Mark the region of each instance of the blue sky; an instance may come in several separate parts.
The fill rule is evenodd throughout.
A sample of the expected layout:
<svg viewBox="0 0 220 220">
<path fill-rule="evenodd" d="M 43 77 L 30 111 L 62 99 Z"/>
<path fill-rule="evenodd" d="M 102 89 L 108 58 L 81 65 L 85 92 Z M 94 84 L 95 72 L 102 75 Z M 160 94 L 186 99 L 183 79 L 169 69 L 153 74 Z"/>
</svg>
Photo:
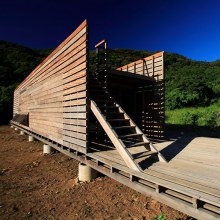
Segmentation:
<svg viewBox="0 0 220 220">
<path fill-rule="evenodd" d="M 82 0 L 78 1 L 74 0 L 39 0 L 35 1 L 29 0 L 1 0 L 0 5 L 1 10 L 0 17 L 0 39 L 17 43 L 34 48 L 52 48 L 57 46 L 86 18 L 88 19 L 90 31 L 90 44 L 91 50 L 96 43 L 104 38 L 108 40 L 110 48 L 126 48 L 153 51 L 162 51 L 175 52 L 195 60 L 213 61 L 220 58 L 220 0 L 147 0 L 143 1 L 105 0 Z"/>
</svg>

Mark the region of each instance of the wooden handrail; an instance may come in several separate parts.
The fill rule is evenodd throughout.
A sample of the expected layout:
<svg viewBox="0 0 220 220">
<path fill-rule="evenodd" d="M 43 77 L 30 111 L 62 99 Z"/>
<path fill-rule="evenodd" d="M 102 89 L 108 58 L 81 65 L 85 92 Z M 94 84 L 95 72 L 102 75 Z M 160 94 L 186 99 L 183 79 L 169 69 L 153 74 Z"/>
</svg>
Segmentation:
<svg viewBox="0 0 220 220">
<path fill-rule="evenodd" d="M 130 153 L 126 148 L 126 147 L 122 141 L 118 138 L 118 136 L 112 128 L 110 124 L 106 120 L 105 116 L 102 114 L 100 110 L 93 99 L 90 102 L 90 108 L 93 113 L 108 136 L 112 142 L 123 159 L 128 167 L 137 171 L 141 171 L 141 169 L 138 164 L 134 161 Z"/>
<path fill-rule="evenodd" d="M 99 47 L 100 45 L 105 43 L 106 41 L 107 40 L 104 40 L 100 41 L 97 45 L 96 43 L 95 48 Z"/>
<path fill-rule="evenodd" d="M 116 69 L 118 70 L 122 70 L 135 65 L 134 64 L 136 64 L 136 65 L 142 63 L 144 61 L 151 60 L 155 58 L 159 57 L 163 55 L 164 51 L 160 51 L 162 52 L 159 52 L 150 56 L 144 58 L 133 62 L 118 68 Z"/>
</svg>

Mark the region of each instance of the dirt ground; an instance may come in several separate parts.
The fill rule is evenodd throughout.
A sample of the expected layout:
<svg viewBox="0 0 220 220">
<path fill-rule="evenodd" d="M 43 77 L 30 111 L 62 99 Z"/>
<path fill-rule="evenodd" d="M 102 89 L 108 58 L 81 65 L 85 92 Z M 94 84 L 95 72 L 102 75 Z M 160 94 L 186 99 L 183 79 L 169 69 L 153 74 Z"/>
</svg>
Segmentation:
<svg viewBox="0 0 220 220">
<path fill-rule="evenodd" d="M 56 153 L 46 156 L 42 155 L 42 143 L 37 141 L 31 143 L 27 142 L 27 136 L 22 136 L 17 132 L 7 126 L 0 126 L 0 219 L 66 219 L 64 220 L 72 219 L 134 219 L 151 219 L 158 216 L 162 213 L 165 215 L 167 220 L 172 220 L 177 219 L 186 220 L 193 219 L 181 213 L 133 190 L 107 177 L 100 177 L 93 181 L 88 183 L 77 183 L 76 179 L 77 177 L 78 161 L 71 159 L 60 153 Z"/>
</svg>

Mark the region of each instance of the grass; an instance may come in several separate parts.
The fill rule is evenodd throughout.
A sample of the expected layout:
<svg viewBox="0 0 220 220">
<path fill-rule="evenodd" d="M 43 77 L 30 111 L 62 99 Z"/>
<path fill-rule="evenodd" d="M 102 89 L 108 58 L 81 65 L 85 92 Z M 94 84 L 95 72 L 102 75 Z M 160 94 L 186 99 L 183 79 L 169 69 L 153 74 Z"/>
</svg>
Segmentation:
<svg viewBox="0 0 220 220">
<path fill-rule="evenodd" d="M 86 217 L 90 216 L 90 215 L 92 211 L 91 205 L 90 207 L 89 205 L 85 203 L 85 204 L 82 205 L 83 212 Z"/>
<path fill-rule="evenodd" d="M 162 213 L 158 216 L 153 218 L 152 220 L 166 220 L 167 219 L 165 215 Z"/>
<path fill-rule="evenodd" d="M 166 113 L 166 124 L 186 125 L 201 126 L 215 127 L 219 127 L 220 125 L 220 99 L 218 102 L 210 106 L 205 107 L 191 108 L 185 108 L 173 110 L 167 110 Z"/>
</svg>

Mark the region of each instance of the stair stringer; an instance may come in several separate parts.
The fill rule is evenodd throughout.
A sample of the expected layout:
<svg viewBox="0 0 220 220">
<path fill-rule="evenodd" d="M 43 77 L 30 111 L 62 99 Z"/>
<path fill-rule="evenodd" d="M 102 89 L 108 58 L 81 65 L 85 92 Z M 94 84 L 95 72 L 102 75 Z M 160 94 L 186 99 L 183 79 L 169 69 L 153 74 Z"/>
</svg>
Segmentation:
<svg viewBox="0 0 220 220">
<path fill-rule="evenodd" d="M 121 106 L 117 104 L 118 107 L 120 112 L 123 112 L 124 114 L 125 119 L 129 119 L 130 123 L 130 125 L 136 126 L 135 127 L 135 129 L 138 134 L 142 134 L 143 141 L 147 143 L 149 143 L 150 149 L 151 151 L 156 152 L 157 152 L 157 153 L 159 160 L 159 161 L 163 162 L 167 162 L 167 161 L 164 157 L 156 148 L 152 143 L 141 130 L 133 121 L 122 108 Z"/>
<path fill-rule="evenodd" d="M 90 107 L 93 113 L 96 117 L 100 124 L 103 128 L 106 133 L 112 142 L 123 159 L 128 167 L 137 171 L 142 171 L 142 170 L 138 164 L 138 163 L 135 162 L 132 156 L 128 150 L 127 150 L 125 145 L 124 144 L 118 137 L 118 136 L 109 123 L 107 122 L 105 117 L 101 112 L 99 108 L 96 104 L 94 100 L 91 100 L 90 103 Z"/>
</svg>

